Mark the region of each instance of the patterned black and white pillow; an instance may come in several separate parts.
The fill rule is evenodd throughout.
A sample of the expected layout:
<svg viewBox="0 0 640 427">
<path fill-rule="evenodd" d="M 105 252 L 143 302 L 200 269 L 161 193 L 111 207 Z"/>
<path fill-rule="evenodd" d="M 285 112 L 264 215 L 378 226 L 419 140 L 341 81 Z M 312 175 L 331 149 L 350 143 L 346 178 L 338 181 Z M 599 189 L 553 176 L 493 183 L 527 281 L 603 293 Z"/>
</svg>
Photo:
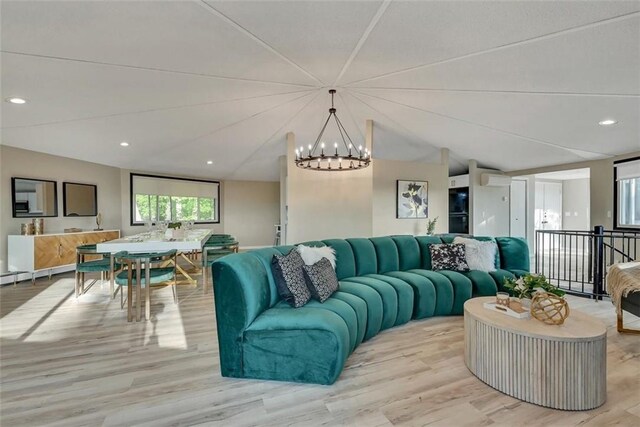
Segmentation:
<svg viewBox="0 0 640 427">
<path fill-rule="evenodd" d="M 462 272 L 469 271 L 469 267 L 466 261 L 466 252 L 464 244 L 433 244 L 429 246 L 431 257 L 433 271 L 443 270 L 460 271 Z"/>
<path fill-rule="evenodd" d="M 326 301 L 332 294 L 338 290 L 339 285 L 336 273 L 329 259 L 323 257 L 321 260 L 312 265 L 304 265 L 303 268 L 304 273 L 311 296 L 322 303 Z"/>
<path fill-rule="evenodd" d="M 303 306 L 310 300 L 311 296 L 310 292 L 307 286 L 303 270 L 304 262 L 298 251 L 294 249 L 290 251 L 288 255 L 273 255 L 271 266 L 279 295 L 294 308 L 298 308 Z"/>
</svg>

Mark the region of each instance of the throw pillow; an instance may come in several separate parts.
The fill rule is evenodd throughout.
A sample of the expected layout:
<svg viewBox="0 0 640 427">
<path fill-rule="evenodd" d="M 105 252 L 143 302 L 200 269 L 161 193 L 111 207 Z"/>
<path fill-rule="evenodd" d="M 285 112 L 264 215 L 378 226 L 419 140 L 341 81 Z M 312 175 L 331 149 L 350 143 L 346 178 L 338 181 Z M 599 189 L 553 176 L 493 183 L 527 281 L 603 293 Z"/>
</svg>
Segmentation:
<svg viewBox="0 0 640 427">
<path fill-rule="evenodd" d="M 312 297 L 322 303 L 326 301 L 332 294 L 338 290 L 339 284 L 335 271 L 327 258 L 323 258 L 312 266 L 306 265 L 302 267 L 306 278 L 308 287 Z"/>
<path fill-rule="evenodd" d="M 336 261 L 335 250 L 329 246 L 319 247 L 313 247 L 302 245 L 298 245 L 297 249 L 300 254 L 306 265 L 313 265 L 319 261 L 323 258 L 327 258 L 327 259 L 331 264 L 332 268 L 335 269 Z"/>
<path fill-rule="evenodd" d="M 307 286 L 303 270 L 304 262 L 297 250 L 292 250 L 286 255 L 273 255 L 271 266 L 279 295 L 294 308 L 303 307 L 309 300 L 311 295 Z"/>
<path fill-rule="evenodd" d="M 442 270 L 463 271 L 469 271 L 469 267 L 466 261 L 465 250 L 465 245 L 453 243 L 451 244 L 433 244 L 429 246 L 432 263 L 432 267 L 434 271 Z"/>
<path fill-rule="evenodd" d="M 466 258 L 467 264 L 471 270 L 477 270 L 485 272 L 492 272 L 496 270 L 495 265 L 495 260 L 497 249 L 497 244 L 492 241 L 481 241 L 473 239 L 460 237 L 455 237 L 453 243 L 465 244 Z"/>
</svg>

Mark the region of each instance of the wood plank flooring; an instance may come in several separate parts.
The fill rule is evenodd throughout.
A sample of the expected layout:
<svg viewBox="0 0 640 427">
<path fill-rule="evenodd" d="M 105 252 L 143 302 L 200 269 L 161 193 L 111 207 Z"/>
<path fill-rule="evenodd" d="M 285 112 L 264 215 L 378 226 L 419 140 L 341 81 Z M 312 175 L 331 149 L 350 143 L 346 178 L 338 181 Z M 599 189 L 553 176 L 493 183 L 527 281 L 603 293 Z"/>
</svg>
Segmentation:
<svg viewBox="0 0 640 427">
<path fill-rule="evenodd" d="M 333 386 L 323 386 L 222 378 L 219 373 L 218 352 L 212 292 L 204 295 L 201 287 L 179 286 L 180 305 L 174 305 L 170 288 L 152 290 L 152 321 L 128 324 L 119 300 L 109 300 L 107 284 L 98 283 L 76 301 L 73 295 L 73 276 L 66 274 L 38 280 L 35 287 L 26 282 L 0 288 L 0 362 L 1 366 L 0 419 L 1 426 L 122 426 L 209 425 L 232 426 L 342 425 L 375 426 L 406 425 L 471 426 L 494 425 L 571 426 L 640 425 L 640 337 L 616 333 L 614 308 L 610 303 L 570 297 L 571 307 L 597 316 L 608 326 L 608 401 L 600 408 L 582 412 L 563 412 L 525 403 L 494 390 L 473 376 L 463 364 L 463 317 L 443 317 L 417 321 L 384 332 L 358 347 L 348 360 L 344 372 Z M 640 327 L 637 317 L 631 326 Z"/>
</svg>

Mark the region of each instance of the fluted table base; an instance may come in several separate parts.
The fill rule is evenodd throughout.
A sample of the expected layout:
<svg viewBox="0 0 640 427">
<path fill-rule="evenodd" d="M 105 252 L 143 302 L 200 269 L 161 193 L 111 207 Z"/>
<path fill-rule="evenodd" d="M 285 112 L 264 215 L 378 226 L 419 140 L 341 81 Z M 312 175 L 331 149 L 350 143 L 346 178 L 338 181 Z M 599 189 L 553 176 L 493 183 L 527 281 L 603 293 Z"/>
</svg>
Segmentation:
<svg viewBox="0 0 640 427">
<path fill-rule="evenodd" d="M 465 331 L 465 362 L 470 371 L 486 384 L 506 394 L 525 401 L 547 407 L 566 410 L 588 410 L 602 405 L 606 399 L 606 328 L 601 335 L 588 333 L 583 337 L 571 330 L 567 337 L 557 336 L 558 326 L 549 326 L 553 336 L 542 336 L 538 333 L 528 333 L 526 322 L 539 322 L 531 319 L 525 320 L 514 319 L 499 313 L 493 313 L 487 317 L 485 313 L 478 313 L 477 303 L 470 309 L 465 305 L 464 321 Z M 502 317 L 503 326 L 496 319 L 495 314 Z M 531 324 L 538 332 L 538 325 Z"/>
</svg>

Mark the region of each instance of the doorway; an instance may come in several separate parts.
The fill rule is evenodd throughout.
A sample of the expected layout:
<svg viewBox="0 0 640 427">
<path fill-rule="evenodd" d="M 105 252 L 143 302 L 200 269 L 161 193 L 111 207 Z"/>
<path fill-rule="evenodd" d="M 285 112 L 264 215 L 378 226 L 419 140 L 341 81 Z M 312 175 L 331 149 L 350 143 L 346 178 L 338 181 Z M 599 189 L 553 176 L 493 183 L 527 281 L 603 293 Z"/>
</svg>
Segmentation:
<svg viewBox="0 0 640 427">
<path fill-rule="evenodd" d="M 526 219 L 527 211 L 527 181 L 523 179 L 518 179 L 514 178 L 511 183 L 510 190 L 510 237 L 517 237 L 526 238 L 527 230 L 527 223 Z"/>
</svg>

